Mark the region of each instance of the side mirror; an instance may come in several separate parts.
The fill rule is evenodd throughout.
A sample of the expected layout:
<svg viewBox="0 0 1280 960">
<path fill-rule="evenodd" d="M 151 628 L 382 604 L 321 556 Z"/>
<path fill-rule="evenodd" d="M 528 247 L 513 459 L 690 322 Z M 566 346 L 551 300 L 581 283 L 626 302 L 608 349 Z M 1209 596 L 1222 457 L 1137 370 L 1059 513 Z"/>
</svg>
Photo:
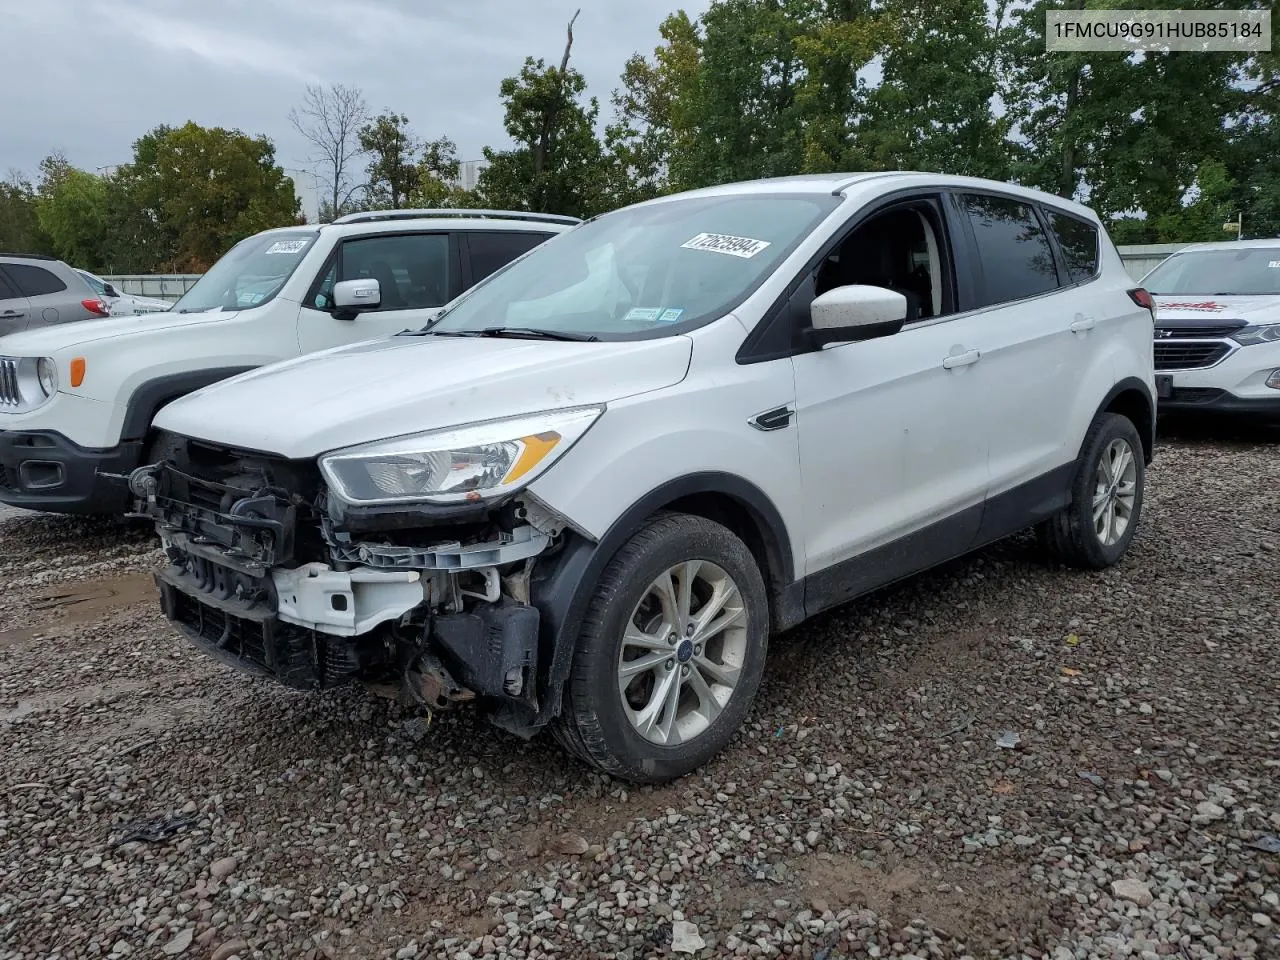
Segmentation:
<svg viewBox="0 0 1280 960">
<path fill-rule="evenodd" d="M 908 301 L 904 295 L 882 287 L 866 285 L 847 285 L 831 289 L 814 299 L 810 307 L 811 327 L 805 332 L 809 343 L 816 346 L 832 343 L 861 341 L 897 334 L 907 321 L 910 311 Z"/>
<path fill-rule="evenodd" d="M 104 292 L 106 296 L 116 298 L 121 296 L 110 282 L 104 282 Z"/>
<path fill-rule="evenodd" d="M 359 312 L 374 309 L 380 306 L 381 300 L 379 281 L 370 277 L 350 280 L 340 281 L 335 284 L 333 289 L 334 307 L 333 314 L 340 319 L 354 319 Z"/>
</svg>

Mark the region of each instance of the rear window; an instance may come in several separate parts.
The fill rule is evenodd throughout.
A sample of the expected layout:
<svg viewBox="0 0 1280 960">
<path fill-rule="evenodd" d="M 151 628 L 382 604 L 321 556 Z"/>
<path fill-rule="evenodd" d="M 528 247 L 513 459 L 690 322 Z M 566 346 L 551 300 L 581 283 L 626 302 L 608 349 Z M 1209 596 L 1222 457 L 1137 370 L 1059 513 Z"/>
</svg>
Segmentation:
<svg viewBox="0 0 1280 960">
<path fill-rule="evenodd" d="M 1053 211 L 1047 211 L 1047 218 L 1065 260 L 1069 283 L 1075 283 L 1097 276 L 1099 260 L 1099 234 L 1097 228 L 1085 221 L 1073 216 Z"/>
<path fill-rule="evenodd" d="M 26 264 L 6 264 L 5 269 L 12 281 L 16 284 L 21 295 L 29 297 L 43 296 L 67 290 L 66 284 L 54 274 L 46 269 Z"/>
<path fill-rule="evenodd" d="M 983 306 L 1013 301 L 1052 291 L 1060 285 L 1049 240 L 1031 205 L 1012 198 L 980 195 L 964 195 L 959 199 L 972 225 L 984 282 Z"/>
</svg>

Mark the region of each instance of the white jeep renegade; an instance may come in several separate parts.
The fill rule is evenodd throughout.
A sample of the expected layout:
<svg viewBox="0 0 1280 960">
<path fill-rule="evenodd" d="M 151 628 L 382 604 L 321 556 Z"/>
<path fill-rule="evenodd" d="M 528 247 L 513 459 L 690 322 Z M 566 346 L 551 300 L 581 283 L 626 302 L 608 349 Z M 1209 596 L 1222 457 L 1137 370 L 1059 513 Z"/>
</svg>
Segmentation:
<svg viewBox="0 0 1280 960">
<path fill-rule="evenodd" d="M 132 474 L 138 514 L 154 518 L 170 563 L 157 577 L 164 612 L 191 641 L 222 661 L 299 689 L 324 689 L 357 680 L 435 709 L 467 700 L 494 722 L 524 737 L 548 725 L 570 751 L 614 775 L 663 782 L 697 768 L 728 743 L 757 693 L 769 635 L 839 603 L 1035 524 L 1051 552 L 1070 565 L 1098 569 L 1117 563 L 1136 535 L 1154 432 L 1153 313 L 1092 211 L 1058 197 L 996 182 L 911 172 L 792 177 L 704 189 L 615 210 L 549 241 L 458 299 L 422 331 L 296 359 L 209 386 L 161 410 L 167 457 Z"/>
<path fill-rule="evenodd" d="M 546 239 L 580 222 L 576 218 L 501 211 L 405 210 L 353 214 L 322 226 L 299 226 L 266 231 L 239 242 L 167 312 L 53 326 L 0 338 L 0 502 L 38 511 L 121 514 L 130 506 L 126 474 L 160 454 L 151 426 L 156 411 L 166 403 L 197 388 L 244 371 L 312 351 L 391 334 L 424 324 L 449 299 Z M 342 300 L 343 282 L 365 278 L 358 310 Z"/>
</svg>

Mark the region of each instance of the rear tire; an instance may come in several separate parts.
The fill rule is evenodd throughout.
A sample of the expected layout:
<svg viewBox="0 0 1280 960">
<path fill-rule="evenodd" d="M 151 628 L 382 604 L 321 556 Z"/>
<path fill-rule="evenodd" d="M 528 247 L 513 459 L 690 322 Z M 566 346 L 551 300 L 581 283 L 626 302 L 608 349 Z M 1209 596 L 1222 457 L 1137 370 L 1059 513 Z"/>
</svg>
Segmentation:
<svg viewBox="0 0 1280 960">
<path fill-rule="evenodd" d="M 1039 525 L 1037 531 L 1041 543 L 1053 560 L 1077 569 L 1100 570 L 1116 564 L 1126 553 L 1136 533 L 1141 517 L 1145 484 L 1145 468 L 1141 438 L 1134 424 L 1125 416 L 1104 412 L 1097 417 L 1087 433 L 1071 487 L 1071 504 L 1059 514 Z"/>
<path fill-rule="evenodd" d="M 676 779 L 702 766 L 726 746 L 746 716 L 758 688 L 765 661 L 768 636 L 768 604 L 763 577 L 748 547 L 726 527 L 696 516 L 665 513 L 650 519 L 615 555 L 599 578 L 581 628 L 554 735 L 567 751 L 604 772 L 633 782 L 655 784 Z"/>
</svg>

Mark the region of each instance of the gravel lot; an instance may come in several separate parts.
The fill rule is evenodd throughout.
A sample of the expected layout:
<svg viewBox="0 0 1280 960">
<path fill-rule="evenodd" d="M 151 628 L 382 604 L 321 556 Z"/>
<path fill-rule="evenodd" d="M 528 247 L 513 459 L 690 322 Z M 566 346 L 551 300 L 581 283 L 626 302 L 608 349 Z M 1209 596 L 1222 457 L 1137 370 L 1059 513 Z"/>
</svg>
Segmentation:
<svg viewBox="0 0 1280 960">
<path fill-rule="evenodd" d="M 460 714 L 423 719 L 355 691 L 314 698 L 243 678 L 201 656 L 171 633 L 156 610 L 148 568 L 159 560 L 150 533 L 79 520 L 8 513 L 0 530 L 0 957 L 647 957 L 664 955 L 842 957 L 1280 957 L 1280 808 L 1280 446 L 1273 434 L 1214 441 L 1192 433 L 1163 440 L 1150 480 L 1144 528 L 1127 562 L 1099 576 L 1047 570 L 1029 539 L 1012 540 L 775 639 L 765 685 L 744 735 L 709 768 L 667 788 L 631 790 L 568 761 L 548 742 L 523 743 Z M 159 829 L 148 839 L 127 840 L 130 822 Z"/>
</svg>

